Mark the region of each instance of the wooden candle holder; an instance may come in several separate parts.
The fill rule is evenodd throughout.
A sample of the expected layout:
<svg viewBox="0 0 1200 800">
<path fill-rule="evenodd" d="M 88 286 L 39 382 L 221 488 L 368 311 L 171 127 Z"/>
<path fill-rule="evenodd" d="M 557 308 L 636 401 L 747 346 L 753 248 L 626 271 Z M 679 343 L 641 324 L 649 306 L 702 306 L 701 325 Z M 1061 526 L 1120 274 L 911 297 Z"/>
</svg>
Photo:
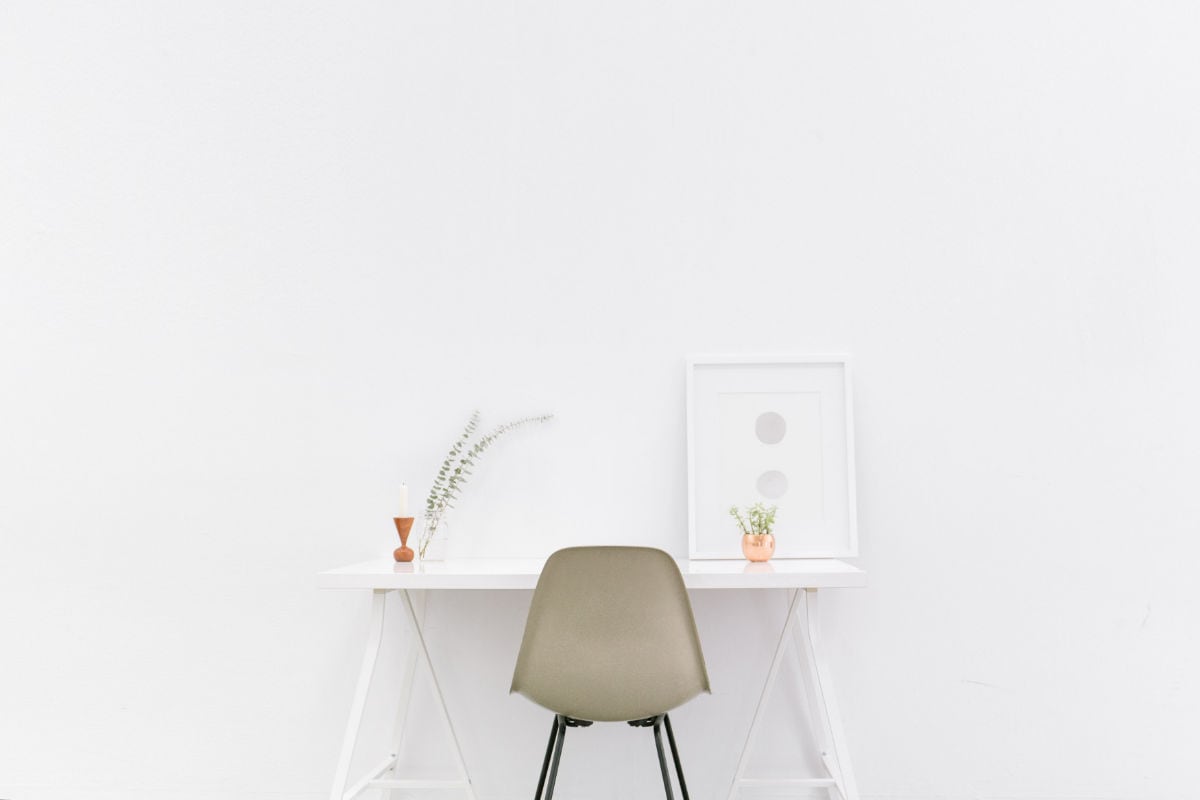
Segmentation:
<svg viewBox="0 0 1200 800">
<path fill-rule="evenodd" d="M 414 517 L 394 517 L 394 522 L 401 541 L 401 547 L 394 549 L 394 558 L 396 562 L 406 563 L 414 560 L 415 554 L 413 549 L 407 546 L 407 540 L 410 534 L 414 521 Z"/>
</svg>

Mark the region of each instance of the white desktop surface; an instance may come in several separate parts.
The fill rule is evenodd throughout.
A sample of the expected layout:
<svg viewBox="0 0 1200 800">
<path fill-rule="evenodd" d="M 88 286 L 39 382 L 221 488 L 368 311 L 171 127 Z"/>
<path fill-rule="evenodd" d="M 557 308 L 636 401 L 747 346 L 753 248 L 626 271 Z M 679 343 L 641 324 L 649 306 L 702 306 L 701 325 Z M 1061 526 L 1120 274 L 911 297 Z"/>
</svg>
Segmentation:
<svg viewBox="0 0 1200 800">
<path fill-rule="evenodd" d="M 505 589 L 534 589 L 546 559 L 457 558 L 440 561 L 397 563 L 390 558 L 382 558 L 319 573 L 318 586 L 322 588 L 387 590 L 404 589 L 486 590 Z M 849 588 L 866 586 L 866 571 L 838 559 L 788 559 L 755 564 L 744 560 L 677 560 L 685 585 L 690 589 L 788 589 Z"/>
</svg>

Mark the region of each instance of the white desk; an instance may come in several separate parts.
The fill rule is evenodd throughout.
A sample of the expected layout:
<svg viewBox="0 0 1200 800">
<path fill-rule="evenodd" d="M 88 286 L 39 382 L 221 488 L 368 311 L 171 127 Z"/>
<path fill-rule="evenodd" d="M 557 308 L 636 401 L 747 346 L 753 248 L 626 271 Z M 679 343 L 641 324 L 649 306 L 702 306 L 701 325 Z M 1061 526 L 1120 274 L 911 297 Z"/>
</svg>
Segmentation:
<svg viewBox="0 0 1200 800">
<path fill-rule="evenodd" d="M 400 565 L 386 558 L 320 573 L 317 580 L 322 588 L 372 590 L 373 597 L 368 638 L 330 799 L 351 800 L 368 789 L 460 789 L 476 800 L 468 772 L 425 641 L 421 619 L 427 590 L 533 590 L 545 560 L 505 559 L 461 559 Z M 679 561 L 685 585 L 691 590 L 789 589 L 789 609 L 729 791 L 730 800 L 744 787 L 780 786 L 826 788 L 832 800 L 859 800 L 830 674 L 821 645 L 818 602 L 818 589 L 860 587 L 866 584 L 866 573 L 850 564 L 834 559 L 803 559 L 754 564 L 744 561 Z M 745 777 L 746 765 L 755 740 L 765 702 L 775 682 L 788 644 L 794 642 L 799 647 L 802 679 L 814 714 L 810 722 L 828 776 L 820 778 L 756 779 Z M 384 631 L 385 597 L 391 591 L 399 591 L 416 644 L 405 671 L 392 753 L 351 786 L 349 772 Z M 462 779 L 436 781 L 398 776 L 396 771 L 400 740 L 405 728 L 407 708 L 418 658 L 424 661 L 454 744 L 454 753 Z"/>
</svg>

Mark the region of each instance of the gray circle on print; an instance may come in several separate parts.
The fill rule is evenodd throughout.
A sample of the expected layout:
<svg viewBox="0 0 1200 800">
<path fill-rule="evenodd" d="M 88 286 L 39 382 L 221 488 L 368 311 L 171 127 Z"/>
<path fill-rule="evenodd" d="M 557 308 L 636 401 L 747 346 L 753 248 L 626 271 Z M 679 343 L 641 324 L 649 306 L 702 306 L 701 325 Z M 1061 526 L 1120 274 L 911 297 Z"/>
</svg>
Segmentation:
<svg viewBox="0 0 1200 800">
<path fill-rule="evenodd" d="M 769 500 L 775 500 L 786 494 L 788 487 L 788 481 L 785 475 L 777 470 L 770 470 L 760 475 L 756 483 L 757 492 Z"/>
<path fill-rule="evenodd" d="M 777 444 L 786 436 L 787 424 L 783 416 L 776 412 L 771 411 L 760 414 L 757 418 L 755 424 L 755 433 L 760 442 L 770 445 Z"/>
</svg>

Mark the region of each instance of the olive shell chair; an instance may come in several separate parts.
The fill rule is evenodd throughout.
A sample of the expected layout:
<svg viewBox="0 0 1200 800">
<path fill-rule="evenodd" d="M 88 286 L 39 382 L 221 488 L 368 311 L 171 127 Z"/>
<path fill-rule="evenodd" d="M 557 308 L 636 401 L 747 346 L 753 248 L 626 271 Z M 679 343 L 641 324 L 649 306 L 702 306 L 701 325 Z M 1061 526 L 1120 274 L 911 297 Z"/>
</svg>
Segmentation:
<svg viewBox="0 0 1200 800">
<path fill-rule="evenodd" d="M 546 562 L 535 589 L 510 691 L 519 693 L 555 713 L 554 720 L 534 799 L 552 798 L 567 727 L 587 727 L 596 721 L 622 721 L 636 727 L 652 727 L 667 799 L 674 800 L 663 748 L 661 728 L 666 729 L 682 797 L 689 798 L 668 712 L 710 688 L 706 668 L 687 592 L 675 561 L 664 551 L 646 547 L 597 546 L 565 548 L 554 553 Z"/>
</svg>

